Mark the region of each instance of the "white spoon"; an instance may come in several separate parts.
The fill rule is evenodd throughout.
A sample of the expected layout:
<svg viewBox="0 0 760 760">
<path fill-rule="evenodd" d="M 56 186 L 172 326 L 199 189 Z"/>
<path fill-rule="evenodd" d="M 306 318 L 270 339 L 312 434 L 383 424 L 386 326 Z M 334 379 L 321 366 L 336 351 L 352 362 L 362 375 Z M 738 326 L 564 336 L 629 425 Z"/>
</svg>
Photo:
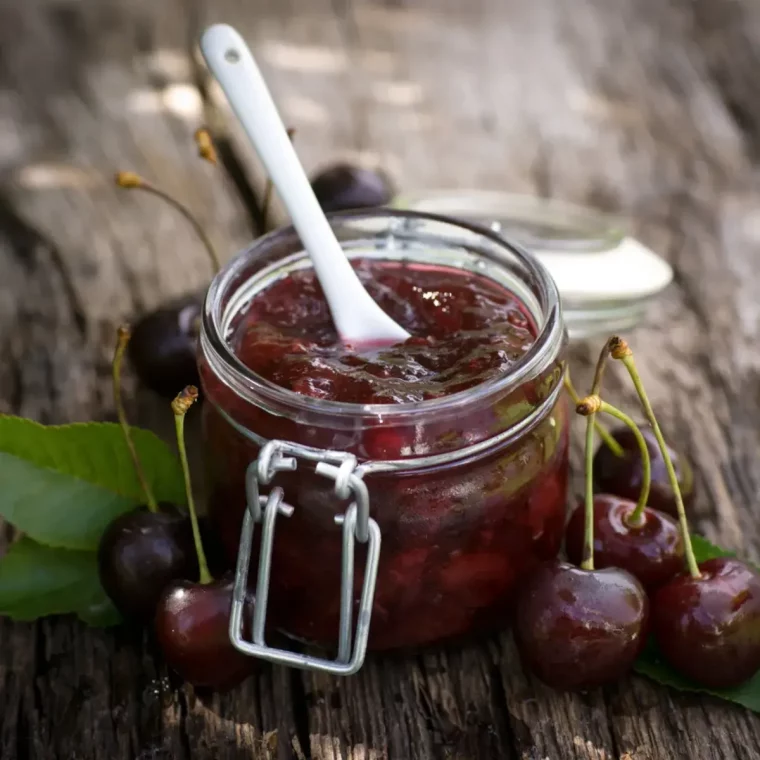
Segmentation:
<svg viewBox="0 0 760 760">
<path fill-rule="evenodd" d="M 270 177 L 290 215 L 294 227 L 312 261 L 315 272 L 325 295 L 336 328 L 343 342 L 353 345 L 390 345 L 406 340 L 410 335 L 381 309 L 364 288 L 337 240 L 315 196 L 284 127 L 268 89 L 248 47 L 238 32 L 228 25 L 218 24 L 208 28 L 201 37 L 200 46 L 208 67 L 219 83 Z"/>
</svg>

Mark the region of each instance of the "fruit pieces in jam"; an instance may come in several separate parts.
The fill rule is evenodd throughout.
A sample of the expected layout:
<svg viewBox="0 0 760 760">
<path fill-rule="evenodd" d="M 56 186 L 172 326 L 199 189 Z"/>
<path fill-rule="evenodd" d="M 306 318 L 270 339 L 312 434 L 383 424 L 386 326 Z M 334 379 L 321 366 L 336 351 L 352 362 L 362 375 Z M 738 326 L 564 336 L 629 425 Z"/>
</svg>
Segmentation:
<svg viewBox="0 0 760 760">
<path fill-rule="evenodd" d="M 567 477 L 567 409 L 562 401 L 521 435 L 469 458 L 415 470 L 367 475 L 372 517 L 379 523 L 383 540 L 370 633 L 370 648 L 383 649 L 416 646 L 502 626 L 508 617 L 512 595 L 521 578 L 537 564 L 556 555 L 562 538 Z M 259 294 L 235 327 L 231 342 L 239 358 L 273 383 L 315 398 L 360 403 L 400 403 L 440 397 L 470 388 L 507 373 L 535 341 L 535 328 L 516 296 L 469 272 L 362 262 L 357 269 L 372 294 L 414 337 L 402 345 L 370 354 L 356 354 L 338 345 L 324 301 L 309 271 L 292 275 Z M 201 361 L 201 373 L 209 403 L 203 409 L 211 492 L 210 509 L 231 559 L 236 556 L 245 498 L 244 471 L 258 453 L 256 445 L 231 427 L 215 408 L 216 404 L 242 426 L 267 439 L 282 439 L 355 454 L 360 458 L 390 459 L 453 451 L 506 430 L 540 403 L 562 376 L 559 361 L 538 378 L 471 404 L 440 420 L 436 414 L 410 425 L 326 424 L 302 411 L 298 419 L 275 415 L 234 395 Z M 281 485 L 295 513 L 278 521 L 273 551 L 268 623 L 298 638 L 332 647 L 336 642 L 339 614 L 341 532 L 332 519 L 348 505 L 337 501 L 329 481 L 315 475 L 311 464 L 300 460 L 298 471 L 278 474 L 272 485 Z M 356 599 L 362 578 L 364 547 L 357 545 Z"/>
<path fill-rule="evenodd" d="M 386 313 L 407 329 L 413 337 L 403 343 L 381 350 L 358 353 L 339 342 L 328 308 L 312 269 L 300 270 L 275 283 L 256 297 L 235 332 L 234 349 L 241 360 L 260 376 L 284 388 L 313 398 L 360 404 L 390 404 L 425 401 L 463 391 L 507 372 L 535 342 L 535 326 L 515 296 L 489 279 L 455 269 L 417 265 L 403 266 L 363 259 L 355 267 L 365 287 Z"/>
</svg>

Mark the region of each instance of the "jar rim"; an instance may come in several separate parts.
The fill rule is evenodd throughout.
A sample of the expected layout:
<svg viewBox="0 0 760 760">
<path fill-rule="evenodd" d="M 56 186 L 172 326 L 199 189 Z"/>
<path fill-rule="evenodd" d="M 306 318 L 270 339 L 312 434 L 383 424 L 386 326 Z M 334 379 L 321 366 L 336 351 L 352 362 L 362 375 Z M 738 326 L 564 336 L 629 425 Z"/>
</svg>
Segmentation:
<svg viewBox="0 0 760 760">
<path fill-rule="evenodd" d="M 214 370 L 221 369 L 225 380 L 239 392 L 253 391 L 276 405 L 285 405 L 294 410 L 347 417 L 361 415 L 383 418 L 386 422 L 402 415 L 408 423 L 409 417 L 456 411 L 494 392 L 502 392 L 519 385 L 539 371 L 544 362 L 560 350 L 565 334 L 560 297 L 555 283 L 545 266 L 524 247 L 482 225 L 438 214 L 391 208 L 374 208 L 327 213 L 328 221 L 356 221 L 378 219 L 432 222 L 479 236 L 516 257 L 538 286 L 543 322 L 534 342 L 521 358 L 506 371 L 476 386 L 439 398 L 395 404 L 361 404 L 313 398 L 282 387 L 260 376 L 240 360 L 225 339 L 222 326 L 224 321 L 223 298 L 228 289 L 236 280 L 257 250 L 266 248 L 276 239 L 298 234 L 291 224 L 259 237 L 229 260 L 213 279 L 206 293 L 202 315 L 201 345 L 207 358 L 213 358 Z"/>
</svg>

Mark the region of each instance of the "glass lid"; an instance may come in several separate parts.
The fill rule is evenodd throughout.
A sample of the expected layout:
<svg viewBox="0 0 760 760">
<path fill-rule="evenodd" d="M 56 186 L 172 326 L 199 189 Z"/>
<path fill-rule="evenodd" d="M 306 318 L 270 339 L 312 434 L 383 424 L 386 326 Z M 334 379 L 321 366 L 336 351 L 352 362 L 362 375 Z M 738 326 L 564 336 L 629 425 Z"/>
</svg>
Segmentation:
<svg viewBox="0 0 760 760">
<path fill-rule="evenodd" d="M 486 224 L 496 231 L 509 231 L 509 236 L 530 250 L 604 251 L 617 246 L 625 235 L 623 222 L 619 219 L 567 203 L 543 198 L 488 191 L 469 190 L 465 191 L 436 191 L 398 196 L 392 205 L 420 211 L 455 216 L 473 223 Z"/>
<path fill-rule="evenodd" d="M 667 262 L 628 234 L 624 222 L 616 217 L 564 202 L 528 196 L 476 190 L 439 191 L 402 194 L 392 202 L 395 207 L 439 214 L 486 226 L 530 251 L 545 265 L 556 282 L 562 298 L 565 318 L 571 337 L 582 338 L 631 328 L 645 320 L 652 300 L 662 292 L 672 280 L 673 272 Z"/>
</svg>

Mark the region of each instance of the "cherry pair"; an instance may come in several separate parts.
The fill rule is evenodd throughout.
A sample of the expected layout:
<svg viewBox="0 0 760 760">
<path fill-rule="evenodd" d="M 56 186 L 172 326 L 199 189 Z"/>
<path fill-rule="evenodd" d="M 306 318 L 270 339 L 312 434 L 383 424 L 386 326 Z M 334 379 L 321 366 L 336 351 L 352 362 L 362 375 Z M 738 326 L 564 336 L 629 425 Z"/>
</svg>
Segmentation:
<svg viewBox="0 0 760 760">
<path fill-rule="evenodd" d="M 184 416 L 197 398 L 197 389 L 190 385 L 172 401 L 180 459 L 184 474 L 189 514 L 182 514 L 175 505 L 157 504 L 134 445 L 121 401 L 120 384 L 120 366 L 129 338 L 129 329 L 120 328 L 113 366 L 114 394 L 118 415 L 146 500 L 145 505 L 118 517 L 104 531 L 98 549 L 99 575 L 103 588 L 125 618 L 142 624 L 153 623 L 156 638 L 169 665 L 193 685 L 221 689 L 231 688 L 253 672 L 254 660 L 235 650 L 230 641 L 228 632 L 233 582 L 228 574 L 216 580 L 212 579 L 203 545 L 199 521 L 196 514 L 184 442 Z"/>
<path fill-rule="evenodd" d="M 579 403 L 576 411 L 587 416 L 585 505 L 571 516 L 566 536 L 568 556 L 580 566 L 559 561 L 542 567 L 529 581 L 518 599 L 515 631 L 516 643 L 524 661 L 545 683 L 564 689 L 589 689 L 616 679 L 630 669 L 651 631 L 663 655 L 676 670 L 697 683 L 712 688 L 732 688 L 751 678 L 760 669 L 760 576 L 752 567 L 735 558 L 716 558 L 697 564 L 692 548 L 685 511 L 676 471 L 626 342 L 613 337 L 600 354 L 591 395 Z M 609 413 L 626 423 L 638 445 L 643 469 L 643 481 L 638 503 L 607 494 L 594 496 L 593 441 L 597 412 Z M 623 362 L 634 384 L 660 451 L 675 500 L 678 524 L 667 514 L 647 506 L 651 472 L 647 443 L 631 419 L 599 398 L 602 370 L 608 353 Z"/>
</svg>

